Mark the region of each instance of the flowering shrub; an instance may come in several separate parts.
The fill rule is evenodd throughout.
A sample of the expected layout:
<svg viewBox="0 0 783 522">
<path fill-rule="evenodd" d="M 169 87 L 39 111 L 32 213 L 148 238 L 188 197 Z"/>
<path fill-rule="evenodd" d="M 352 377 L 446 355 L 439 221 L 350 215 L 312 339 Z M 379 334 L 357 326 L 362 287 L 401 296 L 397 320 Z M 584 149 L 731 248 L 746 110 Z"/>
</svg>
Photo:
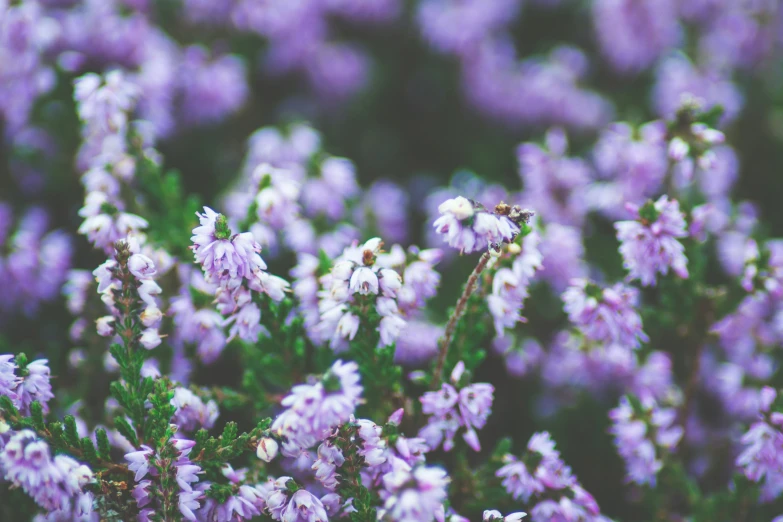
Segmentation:
<svg viewBox="0 0 783 522">
<path fill-rule="evenodd" d="M 428 522 L 783 521 L 783 238 L 780 74 L 783 6 L 772 0 L 266 0 L 0 0 L 0 521 L 137 521 Z"/>
</svg>

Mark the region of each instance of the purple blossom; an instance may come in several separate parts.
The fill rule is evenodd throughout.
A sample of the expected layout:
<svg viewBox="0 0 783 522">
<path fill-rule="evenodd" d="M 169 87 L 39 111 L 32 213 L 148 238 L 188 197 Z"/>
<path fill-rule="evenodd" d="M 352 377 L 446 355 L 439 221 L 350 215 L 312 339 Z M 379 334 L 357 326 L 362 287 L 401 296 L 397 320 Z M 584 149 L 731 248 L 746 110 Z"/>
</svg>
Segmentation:
<svg viewBox="0 0 783 522">
<path fill-rule="evenodd" d="M 463 438 L 474 451 L 480 451 L 480 444 L 475 430 L 483 428 L 491 411 L 494 389 L 492 385 L 485 383 L 471 384 L 461 388 L 458 392 L 454 386 L 460 382 L 461 374 L 464 369 L 464 364 L 459 362 L 452 373 L 451 380 L 453 384 L 443 383 L 440 390 L 431 392 L 425 392 L 420 399 L 422 406 L 422 412 L 430 416 L 428 423 L 420 432 L 419 436 L 426 440 L 430 448 L 435 449 L 443 442 L 444 451 L 450 451 L 454 446 L 453 438 L 461 427 L 465 428 Z"/>
<path fill-rule="evenodd" d="M 199 428 L 212 429 L 219 414 L 217 403 L 211 399 L 205 404 L 201 398 L 186 388 L 178 387 L 174 390 L 174 396 L 171 400 L 171 405 L 175 407 L 176 411 L 173 418 L 173 422 L 177 424 L 184 431 L 194 431 Z"/>
<path fill-rule="evenodd" d="M 510 268 L 504 267 L 498 269 L 494 276 L 492 284 L 492 292 L 487 298 L 489 310 L 494 319 L 496 335 L 501 337 L 507 328 L 512 329 L 520 322 L 525 319 L 520 315 L 528 294 L 528 288 L 534 274 L 542 265 L 542 256 L 538 249 L 539 237 L 536 232 L 531 232 L 524 237 L 521 246 L 514 244 L 509 246 L 508 251 L 514 258 Z"/>
<path fill-rule="evenodd" d="M 565 133 L 560 129 L 550 129 L 546 136 L 546 149 L 535 143 L 523 143 L 517 149 L 520 176 L 523 182 L 524 188 L 522 199 L 527 204 L 534 205 L 540 215 L 544 217 L 548 223 L 558 223 L 563 225 L 580 226 L 588 209 L 586 204 L 585 191 L 591 178 L 591 171 L 587 163 L 581 159 L 565 156 L 568 144 Z"/>
<path fill-rule="evenodd" d="M 347 421 L 354 412 L 362 393 L 363 389 L 359 382 L 358 366 L 355 362 L 344 363 L 338 359 L 322 379 L 313 383 L 294 386 L 290 395 L 283 399 L 281 405 L 286 408 L 273 422 L 271 429 L 304 447 L 309 447 L 312 443 L 323 439 L 328 430 Z"/>
<path fill-rule="evenodd" d="M 519 232 L 519 226 L 505 215 L 497 215 L 486 210 L 479 204 L 460 196 L 441 203 L 438 209 L 441 215 L 432 225 L 449 245 L 463 253 L 469 253 L 482 250 L 487 246 L 498 245 L 512 241 Z"/>
<path fill-rule="evenodd" d="M 546 499 L 539 500 L 531 511 L 532 520 L 539 522 L 554 520 L 561 522 L 572 520 L 597 521 L 601 520 L 599 509 L 593 497 L 583 489 L 571 472 L 570 468 L 562 462 L 553 442 L 547 432 L 533 434 L 527 446 L 528 453 L 521 460 L 508 454 L 504 459 L 506 464 L 495 473 L 502 480 L 502 484 L 513 498 L 528 503 L 531 498 L 546 495 Z"/>
<path fill-rule="evenodd" d="M 638 290 L 618 283 L 611 287 L 603 289 L 585 279 L 575 279 L 563 294 L 564 308 L 571 322 L 577 326 L 587 339 L 601 343 L 611 344 L 615 343 L 628 348 L 638 348 L 641 342 L 647 342 L 648 338 L 642 330 L 641 318 L 635 308 L 638 304 Z"/>
<path fill-rule="evenodd" d="M 240 109 L 244 104 L 249 95 L 244 62 L 239 57 L 232 55 L 219 56 L 209 60 L 205 49 L 199 46 L 189 46 L 184 51 L 179 78 L 181 83 L 182 95 L 182 116 L 185 124 L 209 124 L 219 122 Z"/>
<path fill-rule="evenodd" d="M 410 522 L 414 521 L 431 522 L 436 519 L 437 513 L 442 510 L 447 494 L 446 488 L 450 480 L 445 470 L 435 467 L 418 466 L 413 468 L 400 461 L 398 467 L 383 477 L 384 490 L 381 495 L 385 499 L 383 512 L 393 522 Z"/>
<path fill-rule="evenodd" d="M 581 233 L 577 228 L 560 225 L 556 223 L 550 223 L 542 234 L 539 249 L 542 258 L 538 276 L 548 282 L 557 293 L 565 290 L 570 280 L 586 276 L 587 270 L 584 255 L 584 247 Z"/>
<path fill-rule="evenodd" d="M 48 412 L 48 401 L 54 398 L 50 381 L 50 370 L 48 366 L 48 360 L 44 359 L 39 359 L 28 364 L 26 368 L 26 374 L 15 390 L 18 397 L 18 407 L 24 414 L 29 414 L 30 404 L 34 401 L 40 402 L 43 407 L 44 413 Z"/>
<path fill-rule="evenodd" d="M 652 398 L 641 399 L 643 401 L 634 403 L 625 396 L 621 399 L 618 407 L 609 412 L 609 416 L 613 423 L 610 431 L 614 436 L 615 444 L 626 463 L 628 481 L 641 485 L 648 484 L 655 488 L 657 474 L 663 468 L 662 453 L 673 451 L 683 434 L 682 427 L 673 424 L 676 416 L 676 410 L 669 408 L 660 408 Z M 642 410 L 637 410 L 636 403 Z"/>
<path fill-rule="evenodd" d="M 317 459 L 313 465 L 312 468 L 315 473 L 315 477 L 327 490 L 333 490 L 337 487 L 338 479 L 337 469 L 344 464 L 345 460 L 342 450 L 338 447 L 333 445 L 328 441 L 324 441 L 318 448 L 317 453 Z"/>
<path fill-rule="evenodd" d="M 30 430 L 22 430 L 13 435 L 0 453 L 0 467 L 3 471 L 5 479 L 20 487 L 35 500 L 38 505 L 49 511 L 70 512 L 74 506 L 73 502 L 82 492 L 82 488 L 93 480 L 93 473 L 88 467 L 65 455 L 51 456 L 49 446 Z"/>
<path fill-rule="evenodd" d="M 736 459 L 736 465 L 748 479 L 754 482 L 762 482 L 761 495 L 761 500 L 769 502 L 779 497 L 783 490 L 783 415 L 777 412 L 770 412 L 770 407 L 777 397 L 777 392 L 771 388 L 765 386 L 762 390 L 761 413 L 758 420 L 754 422 L 740 440 L 743 450 Z"/>
<path fill-rule="evenodd" d="M 243 278 L 250 279 L 258 272 L 266 269 L 266 265 L 259 254 L 261 248 L 255 241 L 250 233 L 232 235 L 225 218 L 208 207 L 204 207 L 204 214 L 198 214 L 201 225 L 193 229 L 193 235 L 191 239 L 194 244 L 193 249 L 196 262 L 204 269 L 207 282 L 218 284 L 226 288 L 232 289 L 238 286 Z"/>
<path fill-rule="evenodd" d="M 677 43 L 679 32 L 676 1 L 668 0 L 645 0 L 635 2 L 631 0 L 598 0 L 593 5 L 593 20 L 596 27 L 596 34 L 603 53 L 615 69 L 624 73 L 637 73 L 647 68 L 668 49 Z"/>
<path fill-rule="evenodd" d="M 621 241 L 620 251 L 624 260 L 624 266 L 630 271 L 629 278 L 640 279 L 643 286 L 655 285 L 657 272 L 666 275 L 670 268 L 680 278 L 688 278 L 687 259 L 684 254 L 684 247 L 677 239 L 687 236 L 686 223 L 677 201 L 670 201 L 665 194 L 654 203 L 649 202 L 640 207 L 629 204 L 628 209 L 634 213 L 636 220 L 616 222 L 617 238 Z"/>
<path fill-rule="evenodd" d="M 87 236 L 88 240 L 98 248 L 102 249 L 108 253 L 112 253 L 114 243 L 128 236 L 147 228 L 148 222 L 139 216 L 122 211 L 122 206 L 118 201 L 114 201 L 102 192 L 91 192 L 86 195 L 85 204 L 79 211 L 79 215 L 85 219 L 78 229 L 79 233 Z"/>
</svg>

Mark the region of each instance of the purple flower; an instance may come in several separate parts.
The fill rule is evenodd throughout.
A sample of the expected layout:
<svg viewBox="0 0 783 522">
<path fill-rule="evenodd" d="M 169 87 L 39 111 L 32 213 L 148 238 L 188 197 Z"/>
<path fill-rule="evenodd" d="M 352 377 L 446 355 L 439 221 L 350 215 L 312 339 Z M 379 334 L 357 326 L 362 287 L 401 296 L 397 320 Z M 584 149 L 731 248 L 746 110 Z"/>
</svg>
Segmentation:
<svg viewBox="0 0 783 522">
<path fill-rule="evenodd" d="M 546 136 L 546 150 L 536 143 L 522 143 L 517 150 L 520 176 L 525 189 L 521 199 L 527 204 L 534 205 L 540 215 L 549 223 L 558 223 L 563 225 L 580 226 L 588 209 L 585 197 L 585 191 L 591 178 L 590 168 L 584 160 L 565 156 L 567 145 L 565 133 L 560 129 L 550 129 Z"/>
<path fill-rule="evenodd" d="M 629 278 L 640 279 L 643 286 L 655 285 L 657 272 L 666 275 L 670 269 L 681 278 L 688 278 L 687 259 L 684 254 L 684 246 L 676 239 L 687 236 L 686 223 L 677 201 L 670 201 L 665 194 L 655 203 L 649 202 L 640 207 L 629 204 L 629 209 L 635 214 L 637 221 L 623 221 L 615 223 L 618 238 L 621 242 L 620 251 L 624 260 L 624 266 L 630 271 Z"/>
<path fill-rule="evenodd" d="M 420 321 L 410 321 L 402 331 L 395 345 L 395 355 L 394 359 L 395 363 L 405 366 L 418 366 L 434 358 L 437 353 L 438 347 L 438 341 L 444 332 L 445 328 Z"/>
<path fill-rule="evenodd" d="M 521 315 L 524 302 L 528 295 L 528 287 L 534 274 L 542 265 L 542 256 L 538 249 L 539 237 L 537 233 L 531 232 L 524 237 L 521 248 L 515 244 L 509 246 L 509 251 L 515 258 L 510 268 L 504 267 L 497 270 L 492 283 L 492 292 L 487 299 L 489 310 L 493 317 L 497 336 L 502 336 L 506 328 L 514 328 L 518 322 L 525 320 Z"/>
<path fill-rule="evenodd" d="M 219 413 L 216 401 L 210 400 L 205 404 L 201 398 L 186 388 L 181 387 L 177 387 L 174 392 L 174 396 L 171 400 L 171 405 L 175 407 L 176 411 L 172 420 L 184 431 L 194 431 L 199 428 L 211 429 L 214 425 Z"/>
<path fill-rule="evenodd" d="M 508 454 L 503 459 L 507 463 L 496 472 L 496 476 L 503 479 L 502 484 L 513 498 L 528 503 L 532 497 L 547 496 L 546 500 L 539 501 L 531 511 L 532 520 L 538 522 L 578 520 L 593 521 L 601 520 L 596 502 L 580 485 L 567 466 L 562 462 L 553 442 L 547 432 L 541 432 L 533 435 L 528 443 L 528 452 L 522 460 Z"/>
<path fill-rule="evenodd" d="M 337 467 L 338 469 L 345 461 L 342 450 L 338 447 L 333 445 L 329 442 L 325 441 L 318 447 L 317 454 L 317 459 L 313 465 L 312 468 L 315 473 L 315 477 L 326 489 L 333 490 L 337 487 L 338 481 Z"/>
<path fill-rule="evenodd" d="M 214 283 L 227 288 L 236 288 L 243 278 L 250 280 L 256 272 L 266 270 L 266 265 L 259 254 L 261 248 L 255 241 L 250 233 L 232 235 L 224 216 L 215 212 L 208 207 L 204 207 L 204 214 L 197 214 L 200 220 L 201 225 L 193 229 L 193 235 L 191 239 L 194 244 L 193 249 L 196 262 L 200 264 L 204 270 L 207 282 Z"/>
<path fill-rule="evenodd" d="M 283 510 L 279 519 L 283 522 L 313 522 L 325 521 L 329 520 L 321 500 L 305 489 L 300 489 L 293 494 Z"/>
<path fill-rule="evenodd" d="M 556 292 L 563 292 L 571 279 L 584 277 L 587 271 L 584 256 L 584 249 L 581 232 L 576 228 L 560 225 L 556 223 L 550 223 L 546 228 L 541 238 L 541 243 L 539 249 L 542 257 L 540 271 L 537 275 L 548 282 Z"/>
<path fill-rule="evenodd" d="M 52 458 L 49 447 L 44 441 L 38 439 L 32 430 L 22 430 L 15 433 L 5 445 L 0 455 L 0 467 L 4 474 L 4 478 L 23 490 L 35 500 L 38 505 L 48 511 L 61 511 L 67 513 L 75 506 L 74 502 L 82 492 L 82 488 L 88 483 L 93 481 L 92 470 L 67 456 L 61 455 Z"/>
<path fill-rule="evenodd" d="M 0 394 L 9 397 L 14 404 L 18 404 L 18 396 L 16 392 L 18 385 L 22 382 L 21 378 L 15 375 L 15 372 L 18 367 L 14 362 L 14 355 L 10 354 L 6 354 L 4 355 L 0 355 Z"/>
<path fill-rule="evenodd" d="M 27 373 L 17 387 L 15 391 L 18 397 L 18 407 L 23 413 L 28 414 L 30 405 L 33 401 L 37 401 L 41 403 L 44 413 L 49 412 L 48 401 L 54 398 L 50 381 L 50 370 L 48 366 L 48 360 L 44 359 L 39 359 L 28 364 L 26 368 Z"/>
<path fill-rule="evenodd" d="M 618 283 L 611 287 L 603 289 L 585 279 L 575 279 L 563 295 L 564 308 L 571 320 L 589 340 L 607 344 L 616 343 L 624 347 L 638 348 L 641 342 L 647 342 L 648 338 L 642 330 L 641 318 L 635 308 L 638 302 L 638 290 Z"/>
<path fill-rule="evenodd" d="M 430 448 L 436 449 L 443 440 L 444 451 L 449 451 L 454 447 L 453 438 L 462 426 L 466 430 L 463 437 L 470 447 L 476 451 L 480 451 L 480 444 L 475 430 L 483 428 L 490 413 L 493 400 L 494 386 L 484 383 L 467 385 L 458 391 L 452 384 L 443 383 L 440 390 L 432 392 L 425 392 L 420 399 L 422 406 L 422 412 L 430 416 L 428 423 L 418 435 L 426 440 Z M 465 364 L 459 362 L 452 373 L 451 380 L 454 385 L 459 384 Z"/>
<path fill-rule="evenodd" d="M 669 408 L 660 408 L 652 398 L 645 398 L 640 402 L 632 403 L 625 395 L 621 399 L 618 407 L 609 412 L 609 416 L 613 423 L 610 431 L 614 436 L 615 444 L 626 463 L 628 481 L 641 485 L 648 484 L 655 488 L 657 474 L 663 467 L 661 453 L 670 452 L 675 448 L 683 434 L 682 427 L 673 425 L 676 415 L 676 410 Z"/>
<path fill-rule="evenodd" d="M 765 386 L 762 390 L 762 401 L 760 418 L 754 423 L 750 427 L 740 440 L 743 447 L 742 451 L 736 459 L 736 465 L 745 475 L 748 479 L 754 482 L 762 482 L 761 501 L 771 501 L 779 497 L 783 491 L 783 414 L 776 412 L 770 413 L 770 407 L 777 397 L 777 392 L 771 388 Z"/>
<path fill-rule="evenodd" d="M 114 243 L 132 234 L 136 234 L 141 230 L 147 228 L 148 222 L 139 216 L 122 211 L 120 203 L 112 200 L 102 192 L 89 192 L 85 199 L 85 204 L 79 211 L 79 215 L 85 219 L 78 229 L 79 233 L 86 235 L 91 243 L 109 253 L 113 252 Z"/>
<path fill-rule="evenodd" d="M 441 203 L 438 209 L 441 216 L 432 224 L 437 233 L 443 236 L 443 240 L 464 254 L 482 250 L 486 247 L 511 242 L 519 232 L 519 226 L 506 215 L 497 215 L 486 210 L 479 204 L 460 196 Z"/>
<path fill-rule="evenodd" d="M 384 490 L 381 496 L 385 498 L 384 507 L 384 514 L 393 522 L 410 522 L 414 521 L 431 522 L 436 518 L 438 512 L 442 511 L 447 495 L 446 489 L 450 480 L 445 470 L 435 467 L 418 466 L 413 469 L 402 461 L 396 461 L 400 464 L 392 471 L 383 477 Z"/>
<path fill-rule="evenodd" d="M 363 389 L 359 383 L 358 365 L 354 362 L 344 363 L 338 359 L 321 380 L 314 383 L 294 386 L 291 393 L 280 404 L 286 408 L 273 422 L 271 429 L 308 448 L 312 443 L 323 439 L 325 433 L 332 428 L 348 420 L 353 413 L 360 399 Z"/>
<path fill-rule="evenodd" d="M 669 48 L 676 44 L 680 33 L 677 16 L 677 4 L 671 0 L 598 0 L 593 5 L 593 19 L 601 49 L 615 69 L 624 73 L 634 73 L 642 71 L 648 67 Z"/>
<path fill-rule="evenodd" d="M 247 99 L 249 90 L 246 79 L 245 63 L 238 57 L 233 55 L 219 56 L 210 61 L 204 48 L 196 45 L 185 48 L 179 76 L 182 92 L 182 118 L 186 124 L 209 124 L 219 122 L 242 107 Z"/>
</svg>

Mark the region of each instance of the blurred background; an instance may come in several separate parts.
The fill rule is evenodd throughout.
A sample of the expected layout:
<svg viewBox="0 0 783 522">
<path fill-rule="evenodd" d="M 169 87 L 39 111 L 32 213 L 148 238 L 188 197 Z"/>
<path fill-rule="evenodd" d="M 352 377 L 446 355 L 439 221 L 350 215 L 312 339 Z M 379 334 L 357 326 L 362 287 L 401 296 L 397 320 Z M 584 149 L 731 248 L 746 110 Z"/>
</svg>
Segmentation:
<svg viewBox="0 0 783 522">
<path fill-rule="evenodd" d="M 248 137 L 262 127 L 276 126 L 284 136 L 291 125 L 306 122 L 320 133 L 322 149 L 353 161 L 360 185 L 370 187 L 381 179 L 397 185 L 396 199 L 367 200 L 370 210 L 398 222 L 399 243 L 431 246 L 432 193 L 452 185 L 473 196 L 486 190 L 518 202 L 525 186 L 516 151 L 522 142 L 542 143 L 547 130 L 562 127 L 568 139 L 568 155 L 584 159 L 590 183 L 602 179 L 594 163 L 594 147 L 603 129 L 613 121 L 636 125 L 673 115 L 684 92 L 725 109 L 720 124 L 731 147 L 730 198 L 750 202 L 767 236 L 783 235 L 783 54 L 783 7 L 772 0 L 0 0 L 0 198 L 12 212 L 0 214 L 0 283 L 11 291 L 0 293 L 0 352 L 24 352 L 48 357 L 54 373 L 67 382 L 71 318 L 58 291 L 44 292 L 32 307 L 20 306 L 20 272 L 11 271 L 11 241 L 4 241 L 31 207 L 44 210 L 48 229 L 60 229 L 72 239 L 68 266 L 91 269 L 104 260 L 76 231 L 84 195 L 77 158 L 81 130 L 73 100 L 73 81 L 85 73 L 123 69 L 141 90 L 135 117 L 152 122 L 165 170 L 179 171 L 184 192 L 219 210 L 222 195 L 239 176 L 250 147 Z M 606 403 L 576 393 L 559 416 L 534 416 L 536 378 L 507 378 L 504 359 L 491 354 L 478 376 L 497 382 L 495 411 L 486 430 L 486 448 L 505 435 L 524 442 L 535 429 L 549 429 L 586 489 L 595 495 L 605 514 L 625 520 L 642 520 L 643 506 L 634 506 L 618 488 L 624 468 L 607 433 Z M 609 280 L 623 276 L 610 219 L 592 214 L 583 228 L 586 259 Z M 526 311 L 532 335 L 547 343 L 564 319 L 557 291 L 536 286 Z M 468 258 L 443 262 L 443 280 L 431 320 L 443 322 L 475 260 Z M 217 383 L 230 380 L 235 362 L 229 358 L 203 374 Z M 291 258 L 271 262 L 284 275 Z M 522 199 L 535 210 L 537 201 Z"/>
</svg>

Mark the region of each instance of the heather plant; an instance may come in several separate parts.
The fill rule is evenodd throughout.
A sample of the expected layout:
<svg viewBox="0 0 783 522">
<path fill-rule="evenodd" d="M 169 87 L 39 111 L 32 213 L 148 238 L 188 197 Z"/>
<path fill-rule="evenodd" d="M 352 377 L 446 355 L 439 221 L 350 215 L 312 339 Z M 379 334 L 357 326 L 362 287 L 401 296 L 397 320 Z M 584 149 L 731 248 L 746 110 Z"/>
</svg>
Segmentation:
<svg viewBox="0 0 783 522">
<path fill-rule="evenodd" d="M 783 9 L 776 1 L 577 0 L 0 0 L 0 520 L 51 521 L 498 522 L 783 521 L 783 217 L 781 210 L 781 24 Z"/>
</svg>

